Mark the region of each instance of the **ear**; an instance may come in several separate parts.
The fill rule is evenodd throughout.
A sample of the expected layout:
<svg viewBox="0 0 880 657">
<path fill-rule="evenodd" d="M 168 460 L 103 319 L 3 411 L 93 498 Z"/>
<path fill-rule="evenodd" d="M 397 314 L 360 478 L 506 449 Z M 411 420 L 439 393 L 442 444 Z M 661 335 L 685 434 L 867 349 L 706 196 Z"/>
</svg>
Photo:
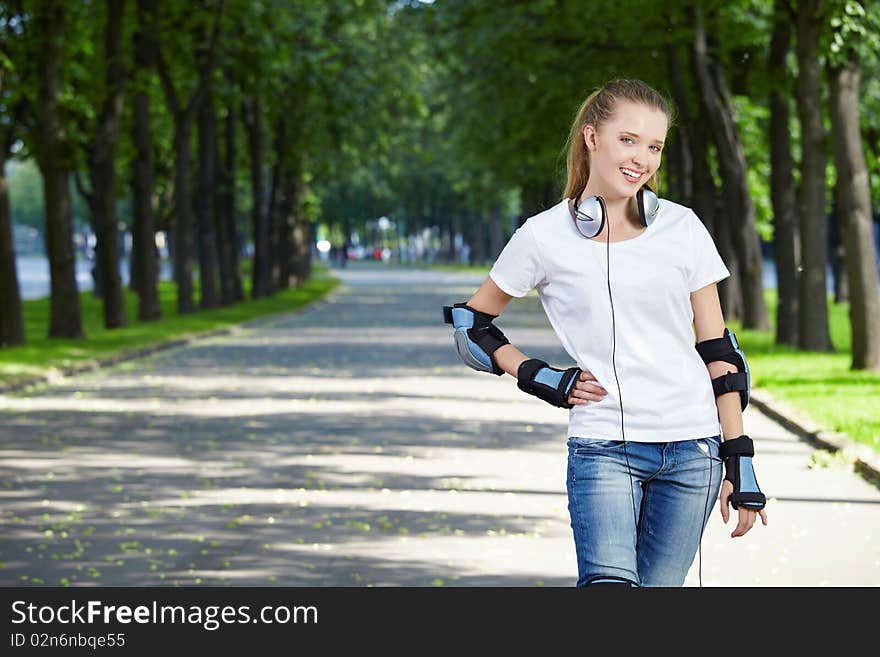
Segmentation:
<svg viewBox="0 0 880 657">
<path fill-rule="evenodd" d="M 591 152 L 597 149 L 598 145 L 597 141 L 598 139 L 597 132 L 594 126 L 590 124 L 584 125 L 584 127 L 582 132 L 587 150 Z"/>
</svg>

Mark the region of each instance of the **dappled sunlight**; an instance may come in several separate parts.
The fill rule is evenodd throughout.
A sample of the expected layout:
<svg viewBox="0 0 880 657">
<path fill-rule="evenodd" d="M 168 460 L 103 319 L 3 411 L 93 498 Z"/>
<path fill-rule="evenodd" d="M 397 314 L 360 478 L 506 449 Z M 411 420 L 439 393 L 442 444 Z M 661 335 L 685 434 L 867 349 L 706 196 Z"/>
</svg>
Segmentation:
<svg viewBox="0 0 880 657">
<path fill-rule="evenodd" d="M 496 377 L 470 370 L 457 359 L 448 326 L 442 325 L 439 308 L 462 297 L 461 277 L 449 276 L 450 287 L 425 285 L 435 274 L 426 273 L 421 284 L 358 289 L 357 275 L 328 301 L 301 313 L 261 320 L 238 331 L 96 372 L 61 379 L 52 385 L 0 397 L 0 583 L 6 585 L 159 586 L 532 586 L 572 586 L 576 573 L 565 491 L 567 413 L 521 393 L 510 376 Z M 824 503 L 814 486 L 835 486 L 835 520 L 869 528 L 873 500 L 859 488 L 840 487 L 835 463 L 817 472 L 807 471 L 810 450 L 789 435 L 765 430 L 754 435 L 765 473 L 802 455 L 807 476 L 778 496 L 773 477 L 762 480 L 771 503 L 801 509 L 805 519 Z M 511 338 L 527 353 L 561 365 L 569 362 L 533 298 L 512 304 L 504 316 Z M 717 552 L 705 572 L 722 583 L 727 576 Z M 769 555 L 774 534 L 767 531 L 750 539 Z M 363 279 L 388 281 L 389 273 L 364 272 Z M 747 426 L 759 421 L 751 406 L 744 417 Z M 712 537 L 725 529 L 717 520 L 708 531 Z M 868 542 L 852 547 L 867 555 Z"/>
<path fill-rule="evenodd" d="M 0 397 L 0 411 L 80 413 L 90 415 L 97 413 L 112 414 L 136 414 L 145 419 L 151 416 L 183 416 L 193 418 L 232 418 L 287 414 L 298 416 L 321 416 L 347 413 L 369 417 L 370 422 L 380 423 L 385 414 L 412 413 L 419 416 L 446 419 L 466 418 L 484 421 L 519 421 L 555 425 L 564 431 L 565 424 L 552 407 L 540 406 L 538 400 L 504 406 L 491 399 L 487 400 L 456 396 L 451 406 L 450 399 L 434 398 L 423 386 L 421 395 L 409 395 L 385 393 L 371 395 L 366 390 L 356 398 L 321 399 L 310 393 L 293 393 L 282 399 L 269 399 L 262 397 L 243 399 L 216 398 L 184 400 L 168 399 L 118 399 L 106 397 L 72 398 L 46 396 L 12 400 Z M 459 396 L 466 391 L 459 390 Z"/>
</svg>

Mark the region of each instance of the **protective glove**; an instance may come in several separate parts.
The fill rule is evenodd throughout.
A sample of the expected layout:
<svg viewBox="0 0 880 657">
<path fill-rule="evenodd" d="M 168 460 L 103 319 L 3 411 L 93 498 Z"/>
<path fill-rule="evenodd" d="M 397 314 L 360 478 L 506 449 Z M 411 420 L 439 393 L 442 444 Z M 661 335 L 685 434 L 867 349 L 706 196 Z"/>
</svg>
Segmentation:
<svg viewBox="0 0 880 657">
<path fill-rule="evenodd" d="M 547 363 L 538 359 L 528 359 L 519 366 L 517 371 L 518 387 L 525 392 L 541 399 L 557 407 L 572 408 L 572 404 L 568 403 L 569 394 L 582 371 L 577 367 L 573 367 L 563 370 L 550 367 Z"/>
<path fill-rule="evenodd" d="M 755 477 L 752 460 L 754 453 L 753 441 L 746 435 L 742 435 L 736 438 L 725 440 L 721 443 L 719 455 L 723 460 L 725 467 L 725 479 L 733 483 L 733 492 L 730 496 L 729 501 L 736 510 L 741 506 L 747 509 L 757 510 L 764 509 L 766 502 L 765 495 L 761 492 Z"/>
</svg>

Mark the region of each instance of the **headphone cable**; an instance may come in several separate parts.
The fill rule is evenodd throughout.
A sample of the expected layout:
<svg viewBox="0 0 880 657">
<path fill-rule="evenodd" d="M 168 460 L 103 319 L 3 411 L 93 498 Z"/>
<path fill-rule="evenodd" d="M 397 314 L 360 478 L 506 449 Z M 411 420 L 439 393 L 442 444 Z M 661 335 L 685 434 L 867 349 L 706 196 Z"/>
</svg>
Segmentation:
<svg viewBox="0 0 880 657">
<path fill-rule="evenodd" d="M 624 425 L 624 416 L 619 378 L 617 373 L 615 357 L 616 353 L 616 324 L 610 280 L 610 217 L 607 223 L 606 246 L 606 277 L 612 316 L 612 365 L 617 386 L 621 420 L 621 431 L 627 468 L 630 480 L 630 488 L 636 536 L 638 536 L 638 517 L 635 505 L 631 467 L 628 458 L 628 452 L 626 444 Z M 702 538 L 705 526 L 711 486 L 711 457 L 707 454 L 708 464 L 708 474 L 707 493 L 700 533 L 700 540 L 698 548 L 699 558 L 698 569 L 699 585 L 702 589 Z"/>
<path fill-rule="evenodd" d="M 616 368 L 616 363 L 615 359 L 616 351 L 616 324 L 610 280 L 610 217 L 607 223 L 608 230 L 606 236 L 606 277 L 612 316 L 612 365 L 617 385 L 619 403 L 620 407 L 621 427 L 627 469 L 630 481 L 630 489 L 636 537 L 638 537 L 638 516 L 634 499 L 633 482 L 631 468 L 628 458 L 628 453 L 625 436 L 624 423 L 624 414 L 622 402 L 622 397 L 619 379 Z M 636 563 L 636 573 L 638 577 L 638 566 Z"/>
</svg>

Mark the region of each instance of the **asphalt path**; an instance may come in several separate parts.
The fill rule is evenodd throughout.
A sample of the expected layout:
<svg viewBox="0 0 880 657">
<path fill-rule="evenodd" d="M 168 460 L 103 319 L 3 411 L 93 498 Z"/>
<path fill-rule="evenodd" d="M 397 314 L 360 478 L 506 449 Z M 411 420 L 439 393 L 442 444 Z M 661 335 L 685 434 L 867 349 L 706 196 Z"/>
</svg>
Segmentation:
<svg viewBox="0 0 880 657">
<path fill-rule="evenodd" d="M 384 267 L 377 264 L 336 270 L 344 282 L 330 297 L 302 311 L 247 324 L 226 335 L 0 397 L 0 586 L 574 586 L 577 574 L 565 489 L 567 413 L 519 392 L 512 378 L 475 373 L 459 362 L 440 306 L 466 299 L 482 281 L 473 275 Z M 716 505 L 685 586 L 725 586 L 880 586 L 880 492 L 840 459 L 822 459 L 813 448 L 750 406 L 744 415 L 745 429 L 756 441 L 758 478 L 768 498 L 769 525 L 732 540 L 733 522 L 724 526 Z M 535 295 L 512 302 L 498 323 L 525 353 L 564 367 L 571 363 L 549 326 Z"/>
</svg>

